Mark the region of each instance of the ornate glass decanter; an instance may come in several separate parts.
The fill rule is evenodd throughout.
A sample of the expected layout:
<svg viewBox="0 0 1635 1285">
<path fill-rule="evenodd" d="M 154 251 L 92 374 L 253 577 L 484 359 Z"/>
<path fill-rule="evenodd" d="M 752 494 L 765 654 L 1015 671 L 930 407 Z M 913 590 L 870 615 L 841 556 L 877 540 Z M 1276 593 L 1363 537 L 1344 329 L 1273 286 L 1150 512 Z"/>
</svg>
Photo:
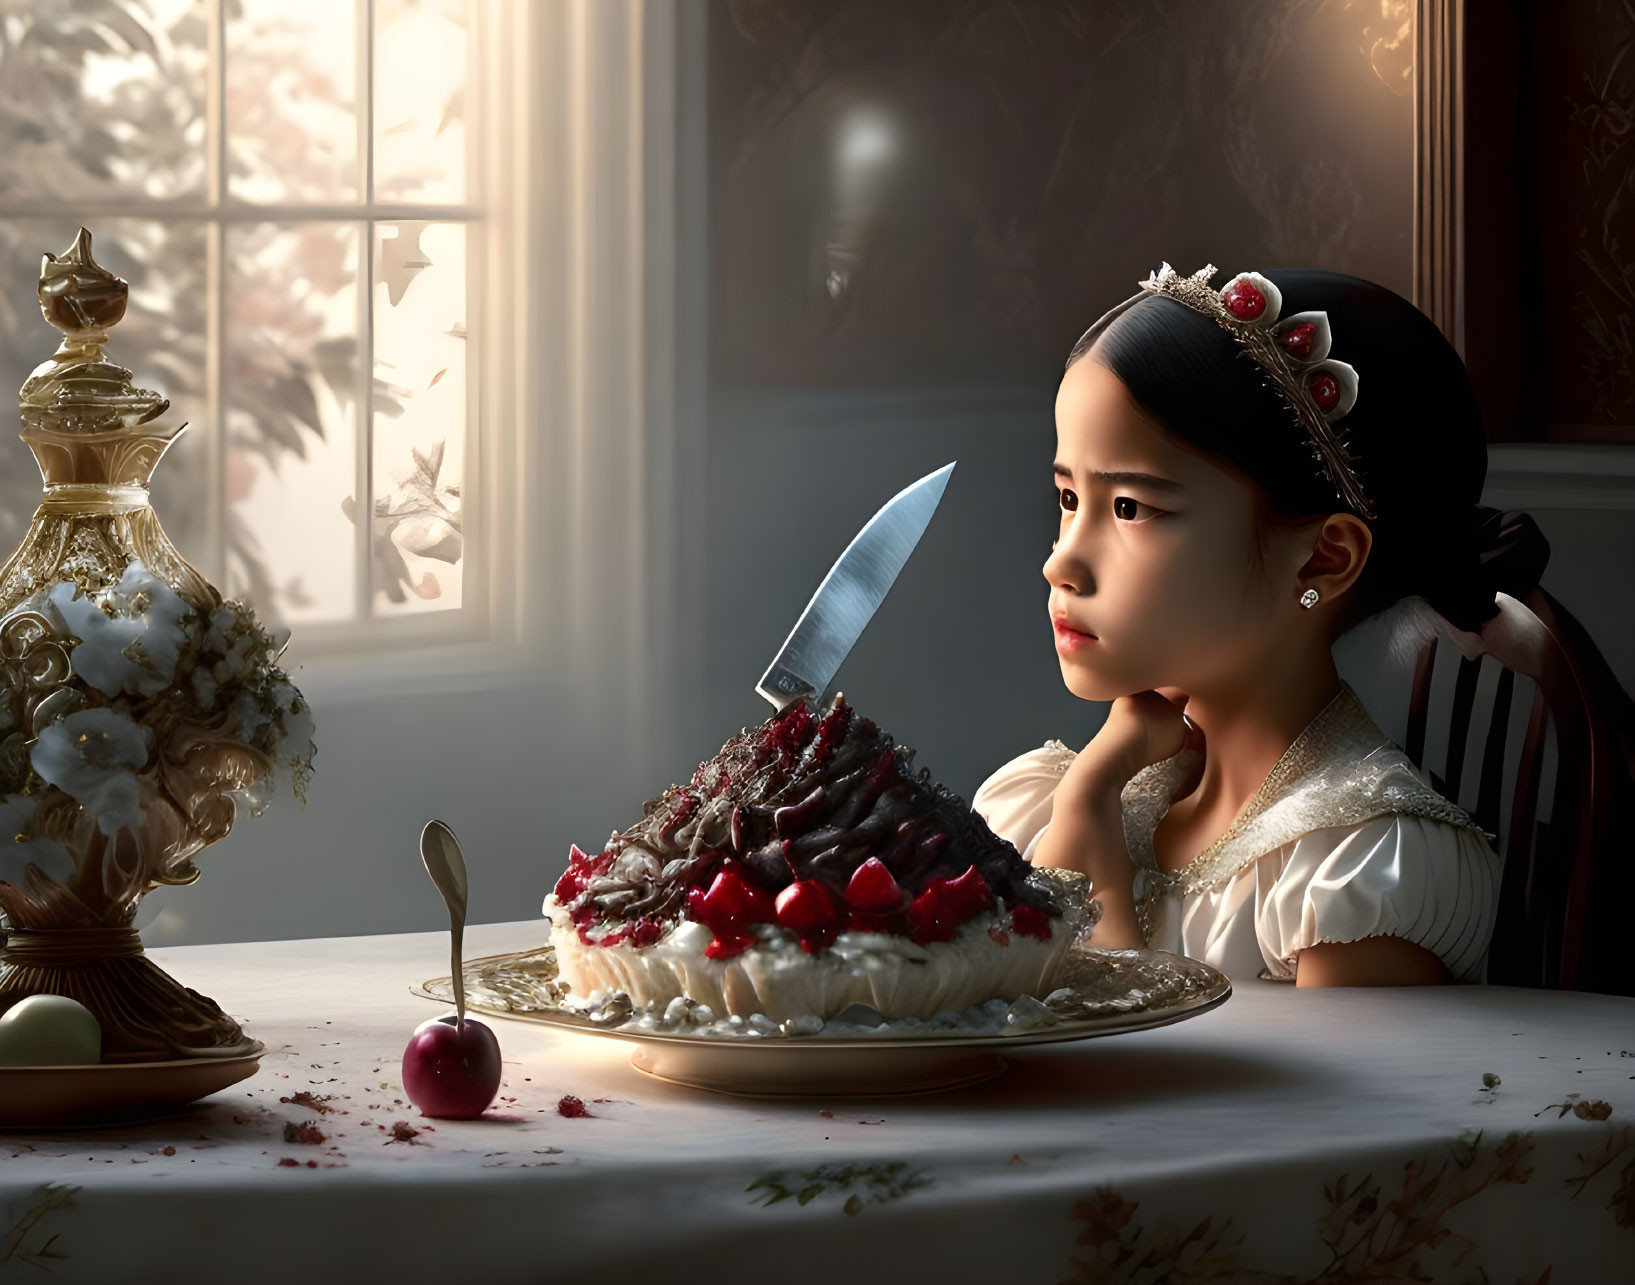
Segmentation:
<svg viewBox="0 0 1635 1285">
<path fill-rule="evenodd" d="M 298 794 L 311 767 L 311 711 L 276 663 L 275 644 L 245 605 L 225 601 L 168 540 L 148 500 L 149 475 L 182 428 L 158 425 L 169 403 L 102 355 L 108 331 L 126 311 L 127 284 L 93 262 L 90 233 L 82 229 L 67 253 L 44 256 L 38 294 L 45 319 L 65 334 L 59 349 L 28 378 L 21 391 L 22 437 L 34 453 L 44 478 L 44 497 L 19 548 L 0 569 L 0 929 L 0 1012 L 29 994 L 60 994 L 84 1003 L 102 1024 L 104 1062 L 238 1056 L 260 1048 L 214 1002 L 179 984 L 146 958 L 132 922 L 139 900 L 154 887 L 194 882 L 198 851 L 229 833 L 241 803 L 254 815 L 267 804 L 280 767 L 292 773 Z"/>
</svg>

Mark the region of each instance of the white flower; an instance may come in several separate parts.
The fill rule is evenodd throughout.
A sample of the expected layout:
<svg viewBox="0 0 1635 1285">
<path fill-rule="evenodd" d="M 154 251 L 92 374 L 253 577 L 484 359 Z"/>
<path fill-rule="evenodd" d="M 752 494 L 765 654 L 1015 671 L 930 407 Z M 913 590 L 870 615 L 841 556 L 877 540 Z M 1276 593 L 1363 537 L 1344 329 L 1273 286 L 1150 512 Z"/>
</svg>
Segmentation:
<svg viewBox="0 0 1635 1285">
<path fill-rule="evenodd" d="M 231 708 L 237 722 L 236 733 L 240 739 L 247 743 L 254 743 L 260 731 L 272 721 L 271 716 L 262 709 L 252 689 L 241 688 L 233 700 Z"/>
<path fill-rule="evenodd" d="M 204 635 L 204 646 L 206 650 L 217 653 L 224 653 L 227 649 L 227 635 L 236 627 L 237 617 L 232 607 L 224 605 L 216 609 L 209 618 L 209 626 Z"/>
<path fill-rule="evenodd" d="M 279 778 L 281 786 L 285 785 L 304 803 L 306 786 L 313 773 L 312 760 L 317 751 L 313 741 L 315 726 L 311 706 L 302 698 L 298 707 L 284 714 L 283 721 L 285 736 L 279 761 Z"/>
<path fill-rule="evenodd" d="M 20 889 L 26 887 L 26 869 L 32 865 L 48 878 L 64 885 L 73 877 L 75 860 L 62 843 L 54 839 L 28 837 L 27 830 L 38 808 L 38 798 L 12 793 L 0 801 L 0 881 Z"/>
<path fill-rule="evenodd" d="M 105 835 L 112 837 L 122 828 L 135 826 L 141 820 L 141 795 L 134 769 L 146 766 L 152 742 L 152 731 L 126 714 L 107 708 L 92 708 L 73 713 L 40 731 L 31 755 L 32 766 L 42 779 L 64 791 L 87 809 Z"/>
<path fill-rule="evenodd" d="M 218 685 L 212 674 L 203 668 L 193 670 L 191 681 L 196 702 L 202 710 L 210 710 L 213 706 L 217 695 Z"/>
<path fill-rule="evenodd" d="M 298 707 L 291 707 L 283 713 L 282 722 L 284 738 L 283 749 L 286 757 L 293 759 L 310 757 L 314 750 L 313 741 L 315 726 L 310 704 L 302 699 Z"/>
<path fill-rule="evenodd" d="M 101 595 L 101 603 L 81 593 L 73 583 L 65 582 L 52 586 L 47 597 L 69 633 L 81 640 L 71 654 L 73 669 L 93 687 L 110 697 L 126 691 L 143 695 L 155 695 L 174 681 L 179 649 L 186 640 L 181 620 L 193 610 L 174 590 L 135 560 L 128 564 L 119 583 Z"/>
<path fill-rule="evenodd" d="M 276 710 L 286 714 L 294 709 L 300 695 L 295 686 L 283 678 L 275 681 L 271 691 L 271 698 Z"/>
</svg>

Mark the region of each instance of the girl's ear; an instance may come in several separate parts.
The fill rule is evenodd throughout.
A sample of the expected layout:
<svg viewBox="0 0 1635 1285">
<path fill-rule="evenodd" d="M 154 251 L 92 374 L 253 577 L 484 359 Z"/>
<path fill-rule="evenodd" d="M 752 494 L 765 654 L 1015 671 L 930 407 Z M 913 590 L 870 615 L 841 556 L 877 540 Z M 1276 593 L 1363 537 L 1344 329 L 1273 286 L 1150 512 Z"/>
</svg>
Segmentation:
<svg viewBox="0 0 1635 1285">
<path fill-rule="evenodd" d="M 1371 549 L 1372 533 L 1363 520 L 1350 512 L 1329 514 L 1311 536 L 1310 552 L 1297 573 L 1293 594 L 1297 597 L 1308 589 L 1317 590 L 1319 601 L 1336 602 L 1360 575 Z"/>
</svg>

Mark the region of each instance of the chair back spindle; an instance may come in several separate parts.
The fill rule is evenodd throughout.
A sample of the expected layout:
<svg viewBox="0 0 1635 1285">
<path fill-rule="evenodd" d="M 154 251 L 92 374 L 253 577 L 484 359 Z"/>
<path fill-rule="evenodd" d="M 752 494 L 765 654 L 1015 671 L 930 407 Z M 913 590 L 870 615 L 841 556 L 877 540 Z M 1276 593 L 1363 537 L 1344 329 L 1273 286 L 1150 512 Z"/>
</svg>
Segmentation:
<svg viewBox="0 0 1635 1285">
<path fill-rule="evenodd" d="M 1635 705 L 1576 619 L 1538 587 L 1521 601 L 1500 593 L 1498 615 L 1474 635 L 1444 624 L 1442 637 L 1428 640 L 1416 661 L 1403 748 L 1437 788 L 1469 811 L 1482 828 L 1499 836 L 1503 871 L 1487 975 L 1491 983 L 1593 990 L 1635 995 L 1635 959 L 1622 949 L 1622 919 L 1635 905 Z M 1427 750 L 1441 643 L 1449 644 L 1458 657 L 1451 699 L 1446 708 L 1447 748 L 1442 778 L 1429 767 Z M 1510 733 L 1518 676 L 1532 685 L 1525 730 L 1517 747 Z M 1553 745 L 1556 774 L 1546 821 L 1538 812 Z M 1475 736 L 1474 788 L 1466 789 L 1466 758 Z M 1483 700 L 1484 659 L 1495 675 L 1490 696 Z M 1508 824 L 1501 828 L 1506 789 L 1510 794 Z"/>
</svg>

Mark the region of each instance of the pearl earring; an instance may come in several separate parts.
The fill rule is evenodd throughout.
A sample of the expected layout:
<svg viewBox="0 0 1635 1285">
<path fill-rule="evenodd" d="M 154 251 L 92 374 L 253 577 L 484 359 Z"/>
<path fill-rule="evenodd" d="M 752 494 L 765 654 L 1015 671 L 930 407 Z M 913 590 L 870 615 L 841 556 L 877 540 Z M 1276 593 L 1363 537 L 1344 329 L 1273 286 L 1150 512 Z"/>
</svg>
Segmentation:
<svg viewBox="0 0 1635 1285">
<path fill-rule="evenodd" d="M 1319 593 L 1313 588 L 1309 588 L 1300 596 L 1299 603 L 1304 608 L 1309 609 L 1315 605 L 1319 599 Z"/>
</svg>

